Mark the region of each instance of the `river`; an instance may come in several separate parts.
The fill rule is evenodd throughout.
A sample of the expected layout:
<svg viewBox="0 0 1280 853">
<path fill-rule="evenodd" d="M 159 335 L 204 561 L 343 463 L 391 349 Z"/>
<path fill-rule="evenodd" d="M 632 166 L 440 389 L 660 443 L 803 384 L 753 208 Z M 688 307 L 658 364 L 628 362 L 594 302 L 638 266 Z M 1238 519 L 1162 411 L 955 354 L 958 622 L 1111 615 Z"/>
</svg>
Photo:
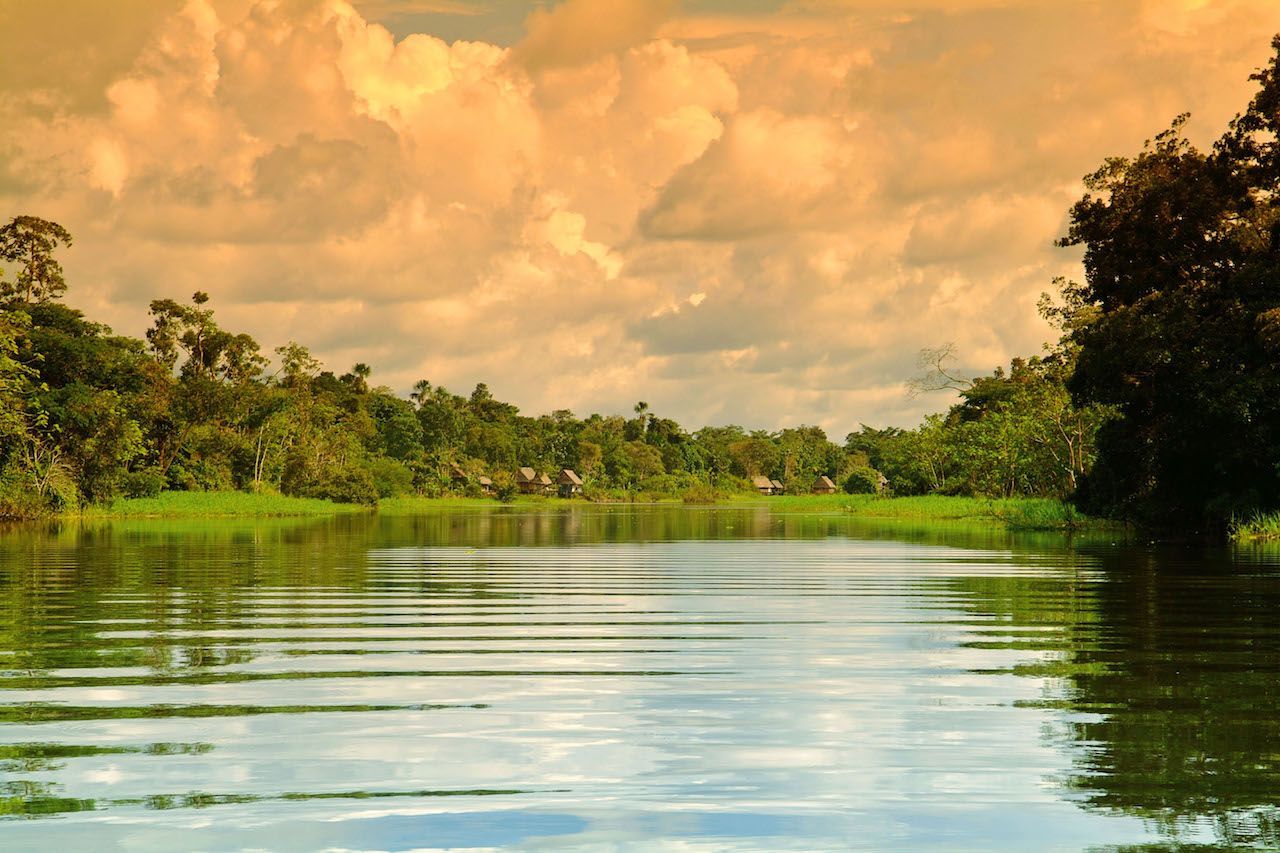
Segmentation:
<svg viewBox="0 0 1280 853">
<path fill-rule="evenodd" d="M 0 532 L 0 838 L 3 850 L 394 850 L 444 848 L 757 850 L 1172 850 L 1181 845 L 1280 847 L 1280 554 L 1257 550 L 1139 544 L 971 527 L 772 514 L 766 508 L 586 507 L 569 511 L 449 510 L 424 516 L 244 521 L 123 521 L 16 527 Z"/>
</svg>

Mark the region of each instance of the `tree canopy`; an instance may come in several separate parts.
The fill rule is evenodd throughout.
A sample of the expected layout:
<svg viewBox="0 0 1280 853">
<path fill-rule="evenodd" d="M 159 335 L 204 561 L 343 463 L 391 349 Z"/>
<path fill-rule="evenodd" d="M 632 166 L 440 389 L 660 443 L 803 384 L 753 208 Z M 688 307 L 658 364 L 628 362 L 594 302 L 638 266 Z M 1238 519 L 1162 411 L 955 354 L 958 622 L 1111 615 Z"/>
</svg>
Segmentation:
<svg viewBox="0 0 1280 853">
<path fill-rule="evenodd" d="M 1094 312 L 1070 332 L 1079 357 L 1068 386 L 1078 404 L 1112 406 L 1118 414 L 1099 433 L 1099 462 L 1083 481 L 1080 498 L 1088 509 L 1153 523 L 1222 525 L 1233 517 L 1280 506 L 1280 188 L 1280 37 L 1276 37 L 1276 57 L 1253 77 L 1261 87 L 1244 113 L 1235 119 L 1210 152 L 1200 151 L 1183 136 L 1184 116 L 1132 158 L 1112 158 L 1086 179 L 1087 193 L 1072 207 L 1070 228 L 1061 245 L 1084 247 L 1085 283 L 1067 286 L 1068 297 Z"/>
</svg>

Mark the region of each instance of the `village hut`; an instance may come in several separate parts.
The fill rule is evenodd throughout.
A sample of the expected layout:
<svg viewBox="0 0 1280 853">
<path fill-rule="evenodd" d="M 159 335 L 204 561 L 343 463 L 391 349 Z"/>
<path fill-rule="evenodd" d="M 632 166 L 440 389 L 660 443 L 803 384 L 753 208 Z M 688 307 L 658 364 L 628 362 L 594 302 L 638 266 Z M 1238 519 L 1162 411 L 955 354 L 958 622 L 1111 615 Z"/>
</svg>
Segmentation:
<svg viewBox="0 0 1280 853">
<path fill-rule="evenodd" d="M 776 479 L 770 481 L 773 488 L 772 494 L 777 495 L 781 495 L 785 493 L 785 488 L 783 483 Z"/>
<path fill-rule="evenodd" d="M 541 488 L 541 484 L 539 480 L 540 475 L 531 467 L 520 467 L 517 472 L 515 478 L 517 487 L 520 493 L 525 494 L 530 494 L 537 493 Z"/>
<path fill-rule="evenodd" d="M 538 491 L 545 494 L 552 492 L 554 488 L 554 484 L 550 477 L 544 473 L 540 473 L 538 476 Z"/>
<path fill-rule="evenodd" d="M 772 481 L 768 478 L 761 476 L 753 476 L 751 480 L 753 487 L 762 495 L 770 495 L 774 494 L 774 486 Z"/>
<path fill-rule="evenodd" d="M 582 493 L 582 481 L 576 473 L 571 469 L 566 468 L 561 470 L 557 482 L 560 497 L 564 498 L 568 498 Z"/>
<path fill-rule="evenodd" d="M 485 495 L 494 493 L 494 487 L 492 479 L 486 476 L 480 476 L 477 481 L 481 490 Z"/>
<path fill-rule="evenodd" d="M 835 484 L 827 475 L 819 475 L 815 481 L 812 488 L 813 494 L 834 494 L 838 490 Z"/>
<path fill-rule="evenodd" d="M 452 485 L 456 488 L 464 488 L 468 483 L 470 479 L 466 472 L 457 465 L 452 465 L 450 472 L 450 478 Z"/>
</svg>

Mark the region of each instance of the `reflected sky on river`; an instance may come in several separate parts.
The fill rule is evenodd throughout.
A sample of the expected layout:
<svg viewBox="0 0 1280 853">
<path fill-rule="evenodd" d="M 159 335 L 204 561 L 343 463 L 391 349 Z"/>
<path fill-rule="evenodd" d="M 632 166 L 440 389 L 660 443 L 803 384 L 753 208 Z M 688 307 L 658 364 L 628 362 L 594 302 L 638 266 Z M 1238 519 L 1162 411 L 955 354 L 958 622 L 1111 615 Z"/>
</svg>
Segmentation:
<svg viewBox="0 0 1280 853">
<path fill-rule="evenodd" d="M 0 533 L 0 844 L 7 849 L 395 849 L 478 846 L 722 849 L 1026 849 L 1174 848 L 1178 843 L 1278 845 L 1280 581 L 1275 554 L 1006 533 L 992 528 L 881 523 L 753 510 L 586 507 L 569 512 L 449 511 L 420 517 L 244 522 L 122 522 L 14 528 Z"/>
</svg>

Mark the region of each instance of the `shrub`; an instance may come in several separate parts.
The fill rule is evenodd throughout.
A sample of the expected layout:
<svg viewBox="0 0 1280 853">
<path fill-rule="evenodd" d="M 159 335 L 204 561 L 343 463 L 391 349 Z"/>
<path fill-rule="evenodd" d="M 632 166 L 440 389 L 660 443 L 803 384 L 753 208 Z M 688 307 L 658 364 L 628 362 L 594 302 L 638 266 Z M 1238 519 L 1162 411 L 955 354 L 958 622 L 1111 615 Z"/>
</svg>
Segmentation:
<svg viewBox="0 0 1280 853">
<path fill-rule="evenodd" d="M 379 497 L 383 498 L 398 497 L 410 494 L 413 490 L 413 473 L 405 464 L 387 457 L 380 456 L 371 459 L 368 468 Z"/>
<path fill-rule="evenodd" d="M 164 490 L 166 483 L 166 477 L 164 473 L 159 467 L 152 466 L 134 471 L 126 472 L 122 480 L 122 491 L 127 498 L 139 498 L 154 497 Z"/>
<path fill-rule="evenodd" d="M 513 475 L 506 471 L 496 471 L 492 477 L 493 483 L 494 493 L 498 500 L 504 503 L 510 503 L 514 501 L 517 494 L 517 487 L 514 481 Z"/>
<path fill-rule="evenodd" d="M 848 475 L 843 484 L 844 492 L 851 494 L 876 494 L 879 489 L 879 472 L 869 467 L 856 467 Z"/>
<path fill-rule="evenodd" d="M 369 469 L 353 465 L 331 471 L 302 496 L 323 498 L 337 502 L 376 505 L 380 494 Z"/>
<path fill-rule="evenodd" d="M 681 497 L 684 504 L 713 504 L 732 497 L 731 493 L 713 486 L 708 483 L 703 482 L 691 485 L 682 492 Z"/>
</svg>

